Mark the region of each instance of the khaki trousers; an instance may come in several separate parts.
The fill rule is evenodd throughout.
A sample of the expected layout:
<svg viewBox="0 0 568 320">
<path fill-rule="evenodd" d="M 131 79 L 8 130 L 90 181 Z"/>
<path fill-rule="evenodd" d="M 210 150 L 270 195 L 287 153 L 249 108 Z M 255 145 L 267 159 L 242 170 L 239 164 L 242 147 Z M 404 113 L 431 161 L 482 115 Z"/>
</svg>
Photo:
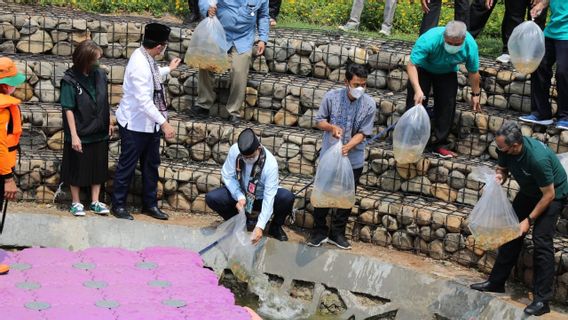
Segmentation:
<svg viewBox="0 0 568 320">
<path fill-rule="evenodd" d="M 232 63 L 230 75 L 230 93 L 226 107 L 228 112 L 232 115 L 239 116 L 240 109 L 245 99 L 245 95 L 248 79 L 248 75 L 252 54 L 252 49 L 239 55 L 234 47 L 233 47 L 230 52 L 232 59 Z M 198 94 L 197 105 L 205 109 L 209 110 L 215 101 L 216 97 L 216 93 L 214 91 L 215 79 L 213 73 L 203 69 L 199 69 L 198 86 Z"/>
</svg>

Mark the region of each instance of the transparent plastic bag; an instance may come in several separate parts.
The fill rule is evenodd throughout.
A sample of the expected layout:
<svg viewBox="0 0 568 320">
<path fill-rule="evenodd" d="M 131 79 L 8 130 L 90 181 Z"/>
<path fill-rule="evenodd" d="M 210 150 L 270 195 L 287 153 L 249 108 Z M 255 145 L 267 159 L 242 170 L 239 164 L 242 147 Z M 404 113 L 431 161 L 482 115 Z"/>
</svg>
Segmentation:
<svg viewBox="0 0 568 320">
<path fill-rule="evenodd" d="M 537 69 L 545 54 L 545 41 L 543 32 L 535 22 L 531 21 L 525 21 L 516 27 L 513 31 L 508 41 L 508 49 L 511 61 L 517 71 L 525 74 L 529 74 L 533 72 Z"/>
<path fill-rule="evenodd" d="M 483 194 L 473 209 L 468 218 L 468 225 L 471 232 L 475 239 L 476 246 L 486 250 L 493 250 L 506 243 L 521 236 L 520 231 L 519 221 L 511 204 L 507 197 L 507 193 L 495 179 L 495 173 L 483 169 L 479 172 L 485 183 Z"/>
<path fill-rule="evenodd" d="M 218 73 L 222 73 L 230 68 L 230 64 L 229 57 L 226 50 L 228 46 L 224 29 L 217 16 L 204 18 L 196 27 L 191 38 L 184 60 L 187 65 L 194 68 L 204 69 Z M 209 0 L 210 7 L 217 4 L 217 0 Z"/>
<path fill-rule="evenodd" d="M 557 156 L 562 166 L 568 175 L 568 151 L 567 153 L 557 154 Z"/>
<path fill-rule="evenodd" d="M 406 111 L 398 121 L 394 130 L 393 137 L 393 146 L 394 156 L 397 163 L 402 164 L 416 163 L 421 159 L 423 151 L 427 144 L 430 137 L 430 120 L 426 109 L 421 105 L 417 105 Z"/>
<path fill-rule="evenodd" d="M 338 208 L 347 209 L 352 208 L 355 202 L 355 187 L 353 171 L 348 157 L 342 155 L 342 142 L 338 141 L 322 155 L 316 174 L 314 182 L 314 188 L 311 195 L 310 201 L 314 207 L 325 208 Z"/>
</svg>

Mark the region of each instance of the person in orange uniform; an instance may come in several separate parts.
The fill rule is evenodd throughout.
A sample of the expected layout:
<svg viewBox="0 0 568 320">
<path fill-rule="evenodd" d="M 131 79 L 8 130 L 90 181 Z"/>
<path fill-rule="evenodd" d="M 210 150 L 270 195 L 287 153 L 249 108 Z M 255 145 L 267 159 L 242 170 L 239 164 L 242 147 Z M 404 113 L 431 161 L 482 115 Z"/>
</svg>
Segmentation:
<svg viewBox="0 0 568 320">
<path fill-rule="evenodd" d="M 16 154 L 18 147 L 20 136 L 22 132 L 21 119 L 19 107 L 20 100 L 11 96 L 17 87 L 25 81 L 25 75 L 18 72 L 15 64 L 11 59 L 4 57 L 0 57 L 0 208 L 3 208 L 4 201 L 15 199 L 18 189 L 15 182 L 13 172 L 16 161 Z M 9 270 L 9 266 L 0 264 L 0 274 L 6 274 Z"/>
</svg>

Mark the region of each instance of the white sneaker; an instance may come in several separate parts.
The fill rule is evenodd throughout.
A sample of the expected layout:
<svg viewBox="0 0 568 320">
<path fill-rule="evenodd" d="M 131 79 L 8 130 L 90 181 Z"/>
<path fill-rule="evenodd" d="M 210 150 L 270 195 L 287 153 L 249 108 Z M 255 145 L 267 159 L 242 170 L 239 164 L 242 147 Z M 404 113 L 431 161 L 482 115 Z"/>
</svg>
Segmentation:
<svg viewBox="0 0 568 320">
<path fill-rule="evenodd" d="M 353 31 L 357 31 L 359 27 L 359 26 L 357 23 L 353 22 L 347 22 L 345 25 L 341 26 L 339 26 L 339 29 L 346 32 Z"/>
<path fill-rule="evenodd" d="M 379 32 L 379 33 L 388 37 L 391 35 L 391 32 L 383 29 L 382 28 Z"/>
<path fill-rule="evenodd" d="M 70 210 L 71 213 L 75 216 L 85 216 L 84 206 L 80 203 L 72 203 Z"/>
<path fill-rule="evenodd" d="M 510 55 L 505 53 L 496 58 L 496 61 L 501 63 L 506 64 L 510 62 Z"/>
</svg>

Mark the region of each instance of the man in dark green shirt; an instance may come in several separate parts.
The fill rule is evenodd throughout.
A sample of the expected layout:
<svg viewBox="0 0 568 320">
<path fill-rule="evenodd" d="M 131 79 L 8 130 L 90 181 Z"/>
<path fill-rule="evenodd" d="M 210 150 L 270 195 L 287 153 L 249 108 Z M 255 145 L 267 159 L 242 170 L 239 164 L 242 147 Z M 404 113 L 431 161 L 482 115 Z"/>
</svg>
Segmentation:
<svg viewBox="0 0 568 320">
<path fill-rule="evenodd" d="M 472 289 L 491 292 L 504 292 L 504 285 L 513 267 L 516 263 L 523 245 L 523 239 L 533 225 L 534 258 L 534 301 L 525 308 L 525 313 L 532 315 L 541 315 L 550 311 L 548 304 L 553 295 L 554 257 L 553 237 L 555 232 L 555 226 L 558 216 L 565 204 L 565 199 L 568 195 L 568 183 L 566 173 L 555 153 L 540 141 L 522 135 L 520 128 L 515 122 L 506 122 L 496 134 L 496 140 L 498 151 L 498 162 L 496 178 L 503 183 L 510 172 L 519 184 L 520 190 L 513 202 L 513 207 L 520 221 L 520 231 L 523 236 L 509 242 L 500 247 L 496 260 L 488 281 L 471 285 Z"/>
</svg>

